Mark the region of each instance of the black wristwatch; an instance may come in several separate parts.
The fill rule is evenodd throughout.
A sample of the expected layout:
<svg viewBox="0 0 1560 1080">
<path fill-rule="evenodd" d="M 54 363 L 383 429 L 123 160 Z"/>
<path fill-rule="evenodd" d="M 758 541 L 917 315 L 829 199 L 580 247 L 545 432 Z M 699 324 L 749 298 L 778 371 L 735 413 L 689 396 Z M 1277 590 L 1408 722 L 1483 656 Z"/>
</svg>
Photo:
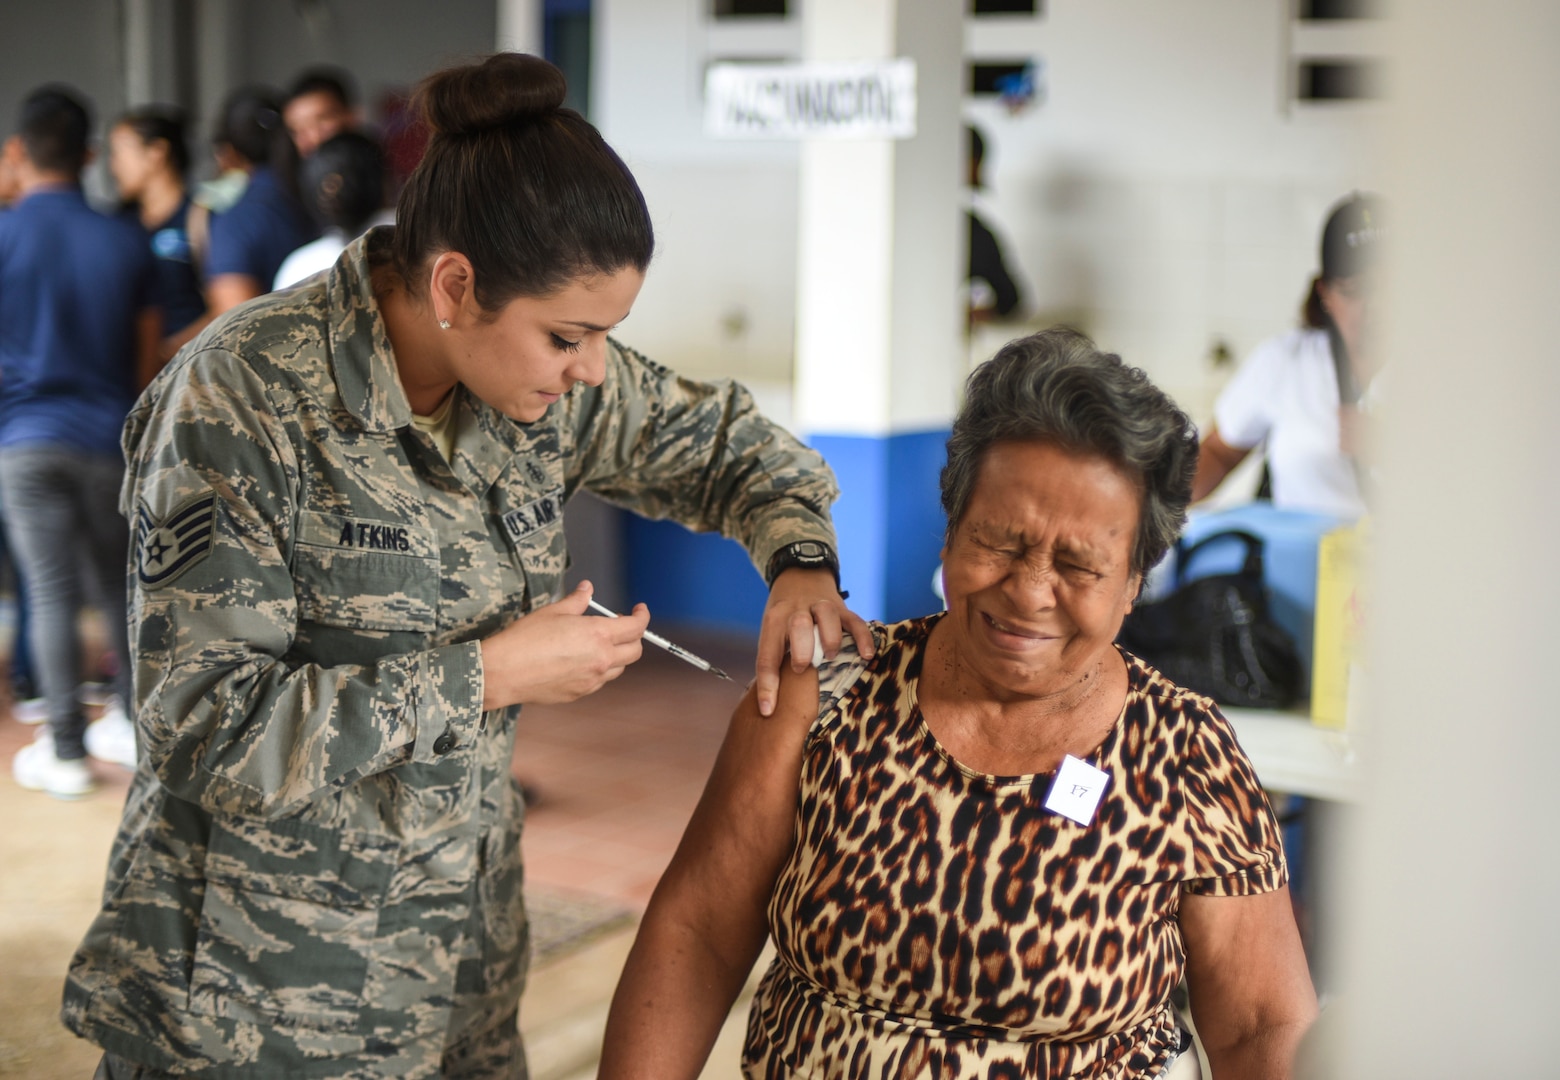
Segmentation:
<svg viewBox="0 0 1560 1080">
<path fill-rule="evenodd" d="M 829 545 L 818 541 L 804 540 L 791 543 L 780 548 L 770 557 L 765 573 L 766 582 L 771 587 L 782 572 L 791 568 L 826 569 L 831 573 L 838 589 L 840 582 L 840 570 L 837 555 Z"/>
</svg>

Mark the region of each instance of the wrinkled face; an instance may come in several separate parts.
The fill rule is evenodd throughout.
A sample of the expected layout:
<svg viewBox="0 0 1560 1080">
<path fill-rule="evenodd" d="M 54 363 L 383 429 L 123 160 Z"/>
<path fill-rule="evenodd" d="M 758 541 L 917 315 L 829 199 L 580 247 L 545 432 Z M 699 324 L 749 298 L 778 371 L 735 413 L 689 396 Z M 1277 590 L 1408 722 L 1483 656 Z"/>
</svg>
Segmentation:
<svg viewBox="0 0 1560 1080">
<path fill-rule="evenodd" d="M 160 139 L 148 144 L 130 127 L 122 125 L 113 128 L 109 137 L 109 168 L 122 198 L 129 200 L 138 199 L 145 190 L 148 180 L 164 167 L 166 162 L 166 145 Z"/>
<path fill-rule="evenodd" d="M 353 126 L 353 112 L 332 94 L 321 90 L 301 95 L 286 103 L 283 110 L 283 119 L 300 157 L 309 157 L 326 141 Z"/>
<path fill-rule="evenodd" d="M 526 423 L 540 419 L 549 407 L 577 383 L 599 385 L 605 377 L 606 334 L 628 315 L 643 283 L 644 274 L 630 267 L 611 274 L 587 274 L 545 298 L 517 297 L 490 319 L 463 329 L 453 343 L 452 373 L 470 392 L 511 418 Z"/>
<path fill-rule="evenodd" d="M 1112 649 L 1112 643 L 1138 591 L 1140 576 L 1129 569 L 1141 501 L 1137 484 L 1104 457 L 1075 454 L 1045 442 L 1015 441 L 995 444 L 986 454 L 963 517 L 943 550 L 948 629 L 961 670 L 970 672 L 983 691 L 1002 702 L 1064 692 L 1097 670 Z"/>
</svg>

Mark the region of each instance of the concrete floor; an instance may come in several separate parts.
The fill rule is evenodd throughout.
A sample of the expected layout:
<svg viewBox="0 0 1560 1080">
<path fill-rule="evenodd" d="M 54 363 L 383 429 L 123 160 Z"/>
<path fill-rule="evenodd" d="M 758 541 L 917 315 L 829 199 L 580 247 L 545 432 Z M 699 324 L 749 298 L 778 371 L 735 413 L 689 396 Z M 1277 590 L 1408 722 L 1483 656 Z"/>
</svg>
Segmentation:
<svg viewBox="0 0 1560 1080">
<path fill-rule="evenodd" d="M 640 913 L 673 851 L 718 749 L 728 717 L 752 675 L 752 643 L 744 639 L 672 633 L 668 634 L 731 673 L 736 682 L 722 682 L 653 649 L 618 681 L 592 697 L 568 706 L 527 708 L 521 716 L 514 772 L 540 796 L 528 815 L 524 844 L 528 887 L 574 892 Z M 34 730 L 13 720 L 7 703 L 0 707 L 0 966 L 0 1079 L 86 1080 L 100 1053 L 62 1028 L 57 1018 L 60 989 L 68 959 L 98 907 L 107 855 L 128 783 L 128 770 L 94 762 L 101 787 L 87 799 L 67 803 L 20 789 L 10 777 L 10 760 Z M 621 926 L 535 969 L 521 1009 L 535 1080 L 582 1080 L 592 1077 L 609 1000 L 632 940 L 633 927 Z M 744 1010 L 739 1003 L 704 1076 L 736 1077 Z"/>
</svg>

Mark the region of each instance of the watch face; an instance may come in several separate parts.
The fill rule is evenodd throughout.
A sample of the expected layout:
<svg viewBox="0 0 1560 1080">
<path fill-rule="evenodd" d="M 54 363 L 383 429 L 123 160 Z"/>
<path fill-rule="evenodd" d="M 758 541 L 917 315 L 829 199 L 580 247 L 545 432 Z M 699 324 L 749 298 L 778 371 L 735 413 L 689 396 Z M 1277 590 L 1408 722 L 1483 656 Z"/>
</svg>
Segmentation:
<svg viewBox="0 0 1560 1080">
<path fill-rule="evenodd" d="M 825 557 L 825 549 L 821 543 L 813 541 L 802 541 L 795 543 L 792 547 L 793 554 L 803 559 L 819 559 Z"/>
</svg>

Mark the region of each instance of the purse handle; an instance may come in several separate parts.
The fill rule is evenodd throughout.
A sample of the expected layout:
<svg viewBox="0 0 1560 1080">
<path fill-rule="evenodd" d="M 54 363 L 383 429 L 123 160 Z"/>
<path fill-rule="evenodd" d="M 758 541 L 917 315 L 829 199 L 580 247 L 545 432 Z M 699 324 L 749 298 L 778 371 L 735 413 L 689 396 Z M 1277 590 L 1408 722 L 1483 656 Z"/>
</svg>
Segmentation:
<svg viewBox="0 0 1560 1080">
<path fill-rule="evenodd" d="M 1175 543 L 1176 556 L 1175 587 L 1179 588 L 1184 585 L 1189 564 L 1198 551 L 1217 541 L 1236 539 L 1242 541 L 1246 549 L 1245 560 L 1241 573 L 1261 581 L 1263 576 L 1263 556 L 1264 540 L 1251 532 L 1238 529 L 1231 529 L 1209 534 L 1188 547 L 1182 538 Z"/>
</svg>

